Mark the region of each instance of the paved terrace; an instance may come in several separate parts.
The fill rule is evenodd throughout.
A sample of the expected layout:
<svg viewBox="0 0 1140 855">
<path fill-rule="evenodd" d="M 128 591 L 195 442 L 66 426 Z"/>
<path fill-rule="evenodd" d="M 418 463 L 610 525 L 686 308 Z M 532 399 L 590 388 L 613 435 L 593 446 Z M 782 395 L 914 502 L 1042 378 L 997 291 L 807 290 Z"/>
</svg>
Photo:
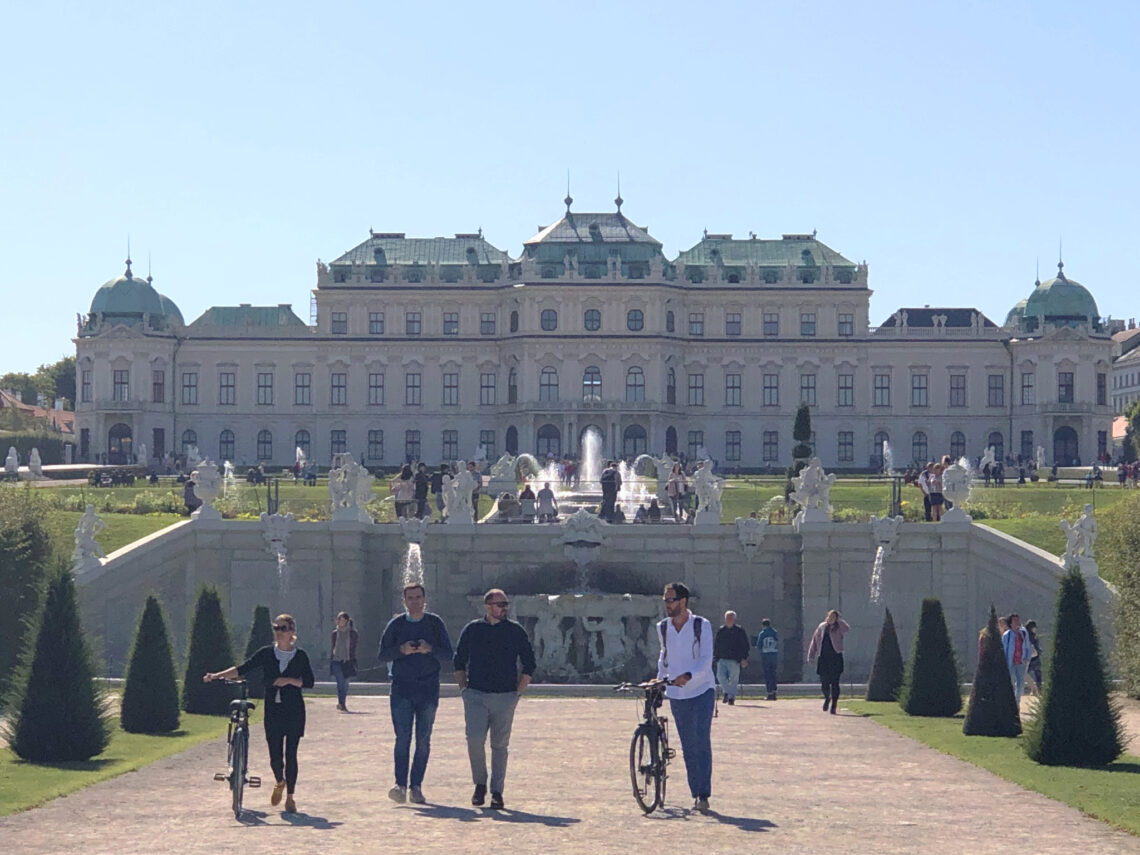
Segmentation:
<svg viewBox="0 0 1140 855">
<path fill-rule="evenodd" d="M 643 817 L 631 798 L 627 768 L 629 739 L 638 714 L 632 699 L 524 697 L 517 712 L 503 813 L 472 807 L 460 703 L 455 697 L 442 700 L 425 788 L 427 806 L 390 803 L 392 737 L 386 697 L 350 697 L 351 715 L 337 714 L 334 699 L 316 698 L 310 704 L 308 735 L 301 743 L 298 815 L 286 815 L 268 805 L 269 789 L 248 790 L 245 823 L 234 821 L 225 786 L 210 779 L 223 766 L 224 748 L 219 740 L 0 822 L 4 853 L 217 853 L 221 852 L 458 853 L 496 850 L 517 853 L 630 853 L 646 847 L 677 847 L 665 836 L 684 835 L 684 851 L 815 853 L 969 853 L 989 851 L 1140 853 L 1140 841 L 1063 805 L 921 745 L 854 714 L 825 715 L 815 700 L 741 701 L 714 721 L 713 811 L 707 815 L 690 812 L 682 759 L 672 766 L 667 811 Z M 271 779 L 260 739 L 252 756 L 253 773 Z"/>
</svg>

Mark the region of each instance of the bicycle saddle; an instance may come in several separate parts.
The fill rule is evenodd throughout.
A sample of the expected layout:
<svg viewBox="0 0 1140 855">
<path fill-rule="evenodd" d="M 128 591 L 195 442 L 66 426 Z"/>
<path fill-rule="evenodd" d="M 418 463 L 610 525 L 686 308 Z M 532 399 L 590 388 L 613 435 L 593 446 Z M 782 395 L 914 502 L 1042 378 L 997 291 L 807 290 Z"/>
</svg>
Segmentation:
<svg viewBox="0 0 1140 855">
<path fill-rule="evenodd" d="M 248 711 L 256 708 L 256 704 L 248 700 L 236 699 L 230 701 L 230 708 L 236 710 L 244 709 Z"/>
</svg>

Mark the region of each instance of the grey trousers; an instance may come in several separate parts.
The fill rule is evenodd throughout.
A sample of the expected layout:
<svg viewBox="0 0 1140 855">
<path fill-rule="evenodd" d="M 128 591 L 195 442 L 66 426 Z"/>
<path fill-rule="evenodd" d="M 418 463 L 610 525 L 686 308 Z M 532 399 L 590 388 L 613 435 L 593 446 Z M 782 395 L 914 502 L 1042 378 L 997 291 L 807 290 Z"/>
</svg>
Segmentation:
<svg viewBox="0 0 1140 855">
<path fill-rule="evenodd" d="M 487 773 L 485 744 L 489 731 L 492 757 L 491 775 L 489 789 L 493 793 L 503 793 L 508 757 L 508 749 L 514 714 L 519 696 L 516 692 L 496 693 L 487 693 L 468 687 L 462 691 L 465 714 L 465 730 L 473 783 L 477 785 L 487 785 Z"/>
</svg>

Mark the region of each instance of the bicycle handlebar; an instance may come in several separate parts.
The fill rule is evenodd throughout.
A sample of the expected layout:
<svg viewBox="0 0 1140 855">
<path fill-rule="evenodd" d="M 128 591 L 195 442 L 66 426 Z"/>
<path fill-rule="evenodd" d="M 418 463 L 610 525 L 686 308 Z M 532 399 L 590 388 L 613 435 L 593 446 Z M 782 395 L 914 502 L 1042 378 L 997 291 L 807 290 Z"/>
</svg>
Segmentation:
<svg viewBox="0 0 1140 855">
<path fill-rule="evenodd" d="M 661 687 L 675 685 L 675 681 L 666 677 L 661 679 L 656 679 L 637 684 L 633 684 L 628 682 L 624 682 L 614 687 L 612 691 L 630 691 L 634 689 L 651 690 Z"/>
</svg>

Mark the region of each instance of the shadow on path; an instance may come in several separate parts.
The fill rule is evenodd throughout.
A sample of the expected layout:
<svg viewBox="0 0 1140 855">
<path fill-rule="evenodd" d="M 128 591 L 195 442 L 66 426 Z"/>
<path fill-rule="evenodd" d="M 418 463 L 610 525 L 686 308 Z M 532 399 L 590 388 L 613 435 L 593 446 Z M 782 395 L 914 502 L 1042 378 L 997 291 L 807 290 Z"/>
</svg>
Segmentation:
<svg viewBox="0 0 1140 855">
<path fill-rule="evenodd" d="M 281 817 L 286 823 L 296 827 L 305 827 L 320 830 L 331 830 L 343 824 L 340 821 L 334 822 L 322 817 L 309 815 L 303 812 L 293 813 L 288 813 L 282 812 Z"/>
<path fill-rule="evenodd" d="M 742 831 L 755 832 L 764 832 L 777 827 L 775 823 L 765 819 L 746 817 L 739 817 L 722 814 L 712 809 L 703 812 L 692 809 L 676 807 L 665 807 L 656 812 L 646 815 L 647 819 L 662 821 L 698 819 L 707 817 L 727 825 L 734 825 Z"/>
<path fill-rule="evenodd" d="M 463 822 L 477 822 L 485 819 L 502 822 L 540 824 L 551 827 L 564 828 L 580 822 L 579 818 L 534 814 L 507 808 L 503 810 L 477 809 L 432 804 L 422 807 L 409 807 L 423 816 L 457 820 Z"/>
</svg>

